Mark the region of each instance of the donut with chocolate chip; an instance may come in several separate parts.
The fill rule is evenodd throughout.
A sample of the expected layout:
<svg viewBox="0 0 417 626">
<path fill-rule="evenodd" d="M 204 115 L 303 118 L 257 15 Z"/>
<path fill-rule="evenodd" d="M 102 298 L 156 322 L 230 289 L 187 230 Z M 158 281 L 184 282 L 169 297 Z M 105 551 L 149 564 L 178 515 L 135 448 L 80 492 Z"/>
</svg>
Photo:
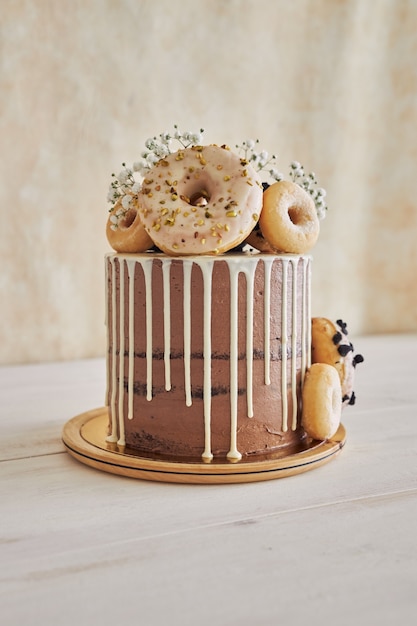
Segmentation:
<svg viewBox="0 0 417 626">
<path fill-rule="evenodd" d="M 347 327 L 346 323 L 339 319 L 334 323 L 327 318 L 317 317 L 312 319 L 312 363 L 326 363 L 335 367 L 339 375 L 342 388 L 342 400 L 344 405 L 354 405 L 356 398 L 353 390 L 355 370 L 356 365 L 364 360 L 361 354 L 355 354 L 353 344 L 349 341 Z"/>
</svg>

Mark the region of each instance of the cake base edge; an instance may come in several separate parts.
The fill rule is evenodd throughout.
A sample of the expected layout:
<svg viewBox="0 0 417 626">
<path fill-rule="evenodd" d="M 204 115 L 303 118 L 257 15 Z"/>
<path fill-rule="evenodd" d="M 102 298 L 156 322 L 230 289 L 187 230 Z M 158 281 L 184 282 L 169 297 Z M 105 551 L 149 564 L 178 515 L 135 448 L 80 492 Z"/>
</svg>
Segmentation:
<svg viewBox="0 0 417 626">
<path fill-rule="evenodd" d="M 200 460 L 159 458 L 140 456 L 138 452 L 106 441 L 108 421 L 108 411 L 105 406 L 85 412 L 72 418 L 65 424 L 62 435 L 63 442 L 69 454 L 78 461 L 95 469 L 122 476 L 160 482 L 204 484 L 221 484 L 253 482 L 276 479 L 299 474 L 321 466 L 336 457 L 342 450 L 346 442 L 346 432 L 342 423 L 331 440 L 321 441 L 307 440 L 301 450 L 268 454 L 248 456 L 237 462 L 212 461 L 206 464 Z"/>
</svg>

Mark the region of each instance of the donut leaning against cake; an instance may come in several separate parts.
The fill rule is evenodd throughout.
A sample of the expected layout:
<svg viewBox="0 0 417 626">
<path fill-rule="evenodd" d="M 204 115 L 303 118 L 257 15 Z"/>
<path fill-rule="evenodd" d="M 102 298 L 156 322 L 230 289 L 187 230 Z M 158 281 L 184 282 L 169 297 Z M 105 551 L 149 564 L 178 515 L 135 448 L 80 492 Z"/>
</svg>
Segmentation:
<svg viewBox="0 0 417 626">
<path fill-rule="evenodd" d="M 174 133 L 164 133 L 147 141 L 141 160 L 130 168 L 125 165 L 118 176 L 114 175 L 107 198 L 111 204 L 106 230 L 108 241 L 116 252 L 129 254 L 142 253 L 153 248 L 169 256 L 206 255 L 216 257 L 235 251 L 237 246 L 247 245 L 265 254 L 303 255 L 309 252 L 319 238 L 320 222 L 327 210 L 324 190 L 318 187 L 314 173 L 306 174 L 299 162 L 292 162 L 289 181 L 276 169 L 276 157 L 257 150 L 257 141 L 246 140 L 233 151 L 226 145 L 203 145 L 201 133 L 180 133 L 176 126 Z M 301 403 L 301 421 L 306 434 L 314 439 L 325 440 L 334 437 L 340 423 L 342 406 L 354 403 L 353 383 L 355 366 L 364 360 L 361 355 L 354 356 L 353 346 L 347 339 L 346 324 L 340 320 L 334 323 L 324 318 L 313 318 L 311 332 L 311 355 L 304 375 Z M 179 149 L 172 150 L 171 144 L 174 139 L 180 143 Z M 262 179 L 265 174 L 271 182 Z"/>
</svg>

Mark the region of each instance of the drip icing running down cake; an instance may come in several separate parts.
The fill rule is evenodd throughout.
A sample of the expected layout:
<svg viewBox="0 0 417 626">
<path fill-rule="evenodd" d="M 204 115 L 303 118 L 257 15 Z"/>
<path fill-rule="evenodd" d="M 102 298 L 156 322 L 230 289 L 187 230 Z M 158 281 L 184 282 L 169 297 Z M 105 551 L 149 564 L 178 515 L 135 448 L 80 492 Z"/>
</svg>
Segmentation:
<svg viewBox="0 0 417 626">
<path fill-rule="evenodd" d="M 310 295 L 311 257 L 307 254 L 319 236 L 319 220 L 326 211 L 325 192 L 317 186 L 314 174 L 307 175 L 298 163 L 291 164 L 289 182 L 275 168 L 275 157 L 255 150 L 257 142 L 245 141 L 235 153 L 226 146 L 202 146 L 200 134 L 180 133 L 176 130 L 173 137 L 168 132 L 148 141 L 142 161 L 114 176 L 108 197 L 112 205 L 107 225 L 107 236 L 116 253 L 106 255 L 107 323 L 107 384 L 106 401 L 109 411 L 108 440 L 152 457 L 211 460 L 215 458 L 236 462 L 244 456 L 276 453 L 289 454 L 303 446 L 309 436 L 331 437 L 339 425 L 342 402 L 342 369 L 329 383 L 325 368 L 337 371 L 333 363 L 321 363 L 323 373 L 312 362 L 312 336 Z M 174 138 L 180 142 L 179 151 L 170 149 Z M 363 359 L 358 355 L 350 361 L 353 366 Z M 271 184 L 260 178 L 263 173 L 273 180 Z M 339 349 L 333 335 L 330 344 Z M 315 399 L 315 389 L 320 388 L 320 397 Z M 352 344 L 342 352 L 353 352 Z"/>
</svg>

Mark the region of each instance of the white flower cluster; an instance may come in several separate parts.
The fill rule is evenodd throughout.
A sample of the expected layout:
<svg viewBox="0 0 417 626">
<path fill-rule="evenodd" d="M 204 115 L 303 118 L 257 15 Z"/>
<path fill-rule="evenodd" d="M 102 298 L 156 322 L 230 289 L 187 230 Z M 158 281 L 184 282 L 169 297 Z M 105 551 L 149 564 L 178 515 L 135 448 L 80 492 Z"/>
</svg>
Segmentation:
<svg viewBox="0 0 417 626">
<path fill-rule="evenodd" d="M 149 138 L 145 143 L 146 150 L 141 153 L 141 160 L 132 164 L 132 168 L 127 167 L 125 163 L 121 163 L 123 168 L 118 175 L 112 174 L 113 179 L 109 188 L 107 199 L 112 205 L 110 209 L 113 213 L 110 219 L 112 229 L 116 230 L 121 219 L 123 219 L 129 209 L 134 205 L 137 200 L 137 196 L 141 189 L 142 183 L 134 177 L 136 173 L 143 178 L 159 160 L 174 152 L 179 148 L 171 149 L 171 144 L 173 140 L 177 140 L 181 147 L 186 148 L 196 145 L 201 145 L 203 129 L 198 132 L 194 132 L 187 131 L 181 132 L 175 124 L 173 133 L 167 132 L 163 132 L 157 137 Z"/>
<path fill-rule="evenodd" d="M 253 166 L 256 171 L 266 171 L 273 180 L 277 182 L 284 179 L 284 175 L 276 169 L 276 156 L 272 155 L 270 156 L 268 152 L 264 150 L 259 152 L 254 151 L 260 140 L 247 139 L 240 145 L 236 145 L 236 147 L 244 156 L 245 160 L 249 162 Z"/>
<path fill-rule="evenodd" d="M 118 175 L 112 174 L 113 179 L 110 185 L 107 197 L 108 202 L 112 203 L 111 212 L 117 206 L 117 208 L 109 219 L 111 223 L 110 228 L 116 230 L 121 219 L 123 219 L 131 206 L 141 188 L 141 183 L 135 180 L 132 169 L 128 168 L 124 162 L 122 165 L 123 168 Z"/>
<path fill-rule="evenodd" d="M 114 212 L 110 217 L 110 228 L 113 230 L 117 230 L 120 220 L 121 220 L 125 217 L 128 210 L 129 209 L 122 205 L 124 204 L 128 204 L 123 202 L 126 197 L 130 202 L 130 197 L 127 195 L 123 197 L 123 198 L 120 205 Z M 130 209 L 130 205 L 129 203 L 129 207 Z"/>
<path fill-rule="evenodd" d="M 324 188 L 317 187 L 318 183 L 314 171 L 306 174 L 302 165 L 298 161 L 293 161 L 290 165 L 290 175 L 291 179 L 310 194 L 315 204 L 318 217 L 323 220 L 326 215 L 327 207 L 325 198 L 326 196 L 326 192 Z"/>
<path fill-rule="evenodd" d="M 267 151 L 255 151 L 260 140 L 247 139 L 240 145 L 235 146 L 249 163 L 251 163 L 256 171 L 265 171 L 273 181 L 278 182 L 284 179 L 284 175 L 276 169 L 277 159 L 275 155 L 269 155 Z M 302 165 L 295 161 L 290 164 L 290 178 L 309 193 L 314 201 L 319 219 L 323 219 L 326 215 L 327 205 L 325 200 L 326 194 L 325 190 L 317 187 L 317 181 L 314 172 L 306 174 Z"/>
<path fill-rule="evenodd" d="M 153 166 L 157 162 L 161 159 L 172 153 L 171 146 L 172 140 L 176 140 L 184 149 L 196 145 L 201 145 L 203 129 L 196 133 L 188 131 L 181 132 L 175 124 L 174 129 L 174 133 L 166 132 L 162 133 L 157 137 L 150 138 L 145 143 L 146 150 L 141 153 L 142 160 L 133 164 L 133 169 L 144 176 Z"/>
</svg>

